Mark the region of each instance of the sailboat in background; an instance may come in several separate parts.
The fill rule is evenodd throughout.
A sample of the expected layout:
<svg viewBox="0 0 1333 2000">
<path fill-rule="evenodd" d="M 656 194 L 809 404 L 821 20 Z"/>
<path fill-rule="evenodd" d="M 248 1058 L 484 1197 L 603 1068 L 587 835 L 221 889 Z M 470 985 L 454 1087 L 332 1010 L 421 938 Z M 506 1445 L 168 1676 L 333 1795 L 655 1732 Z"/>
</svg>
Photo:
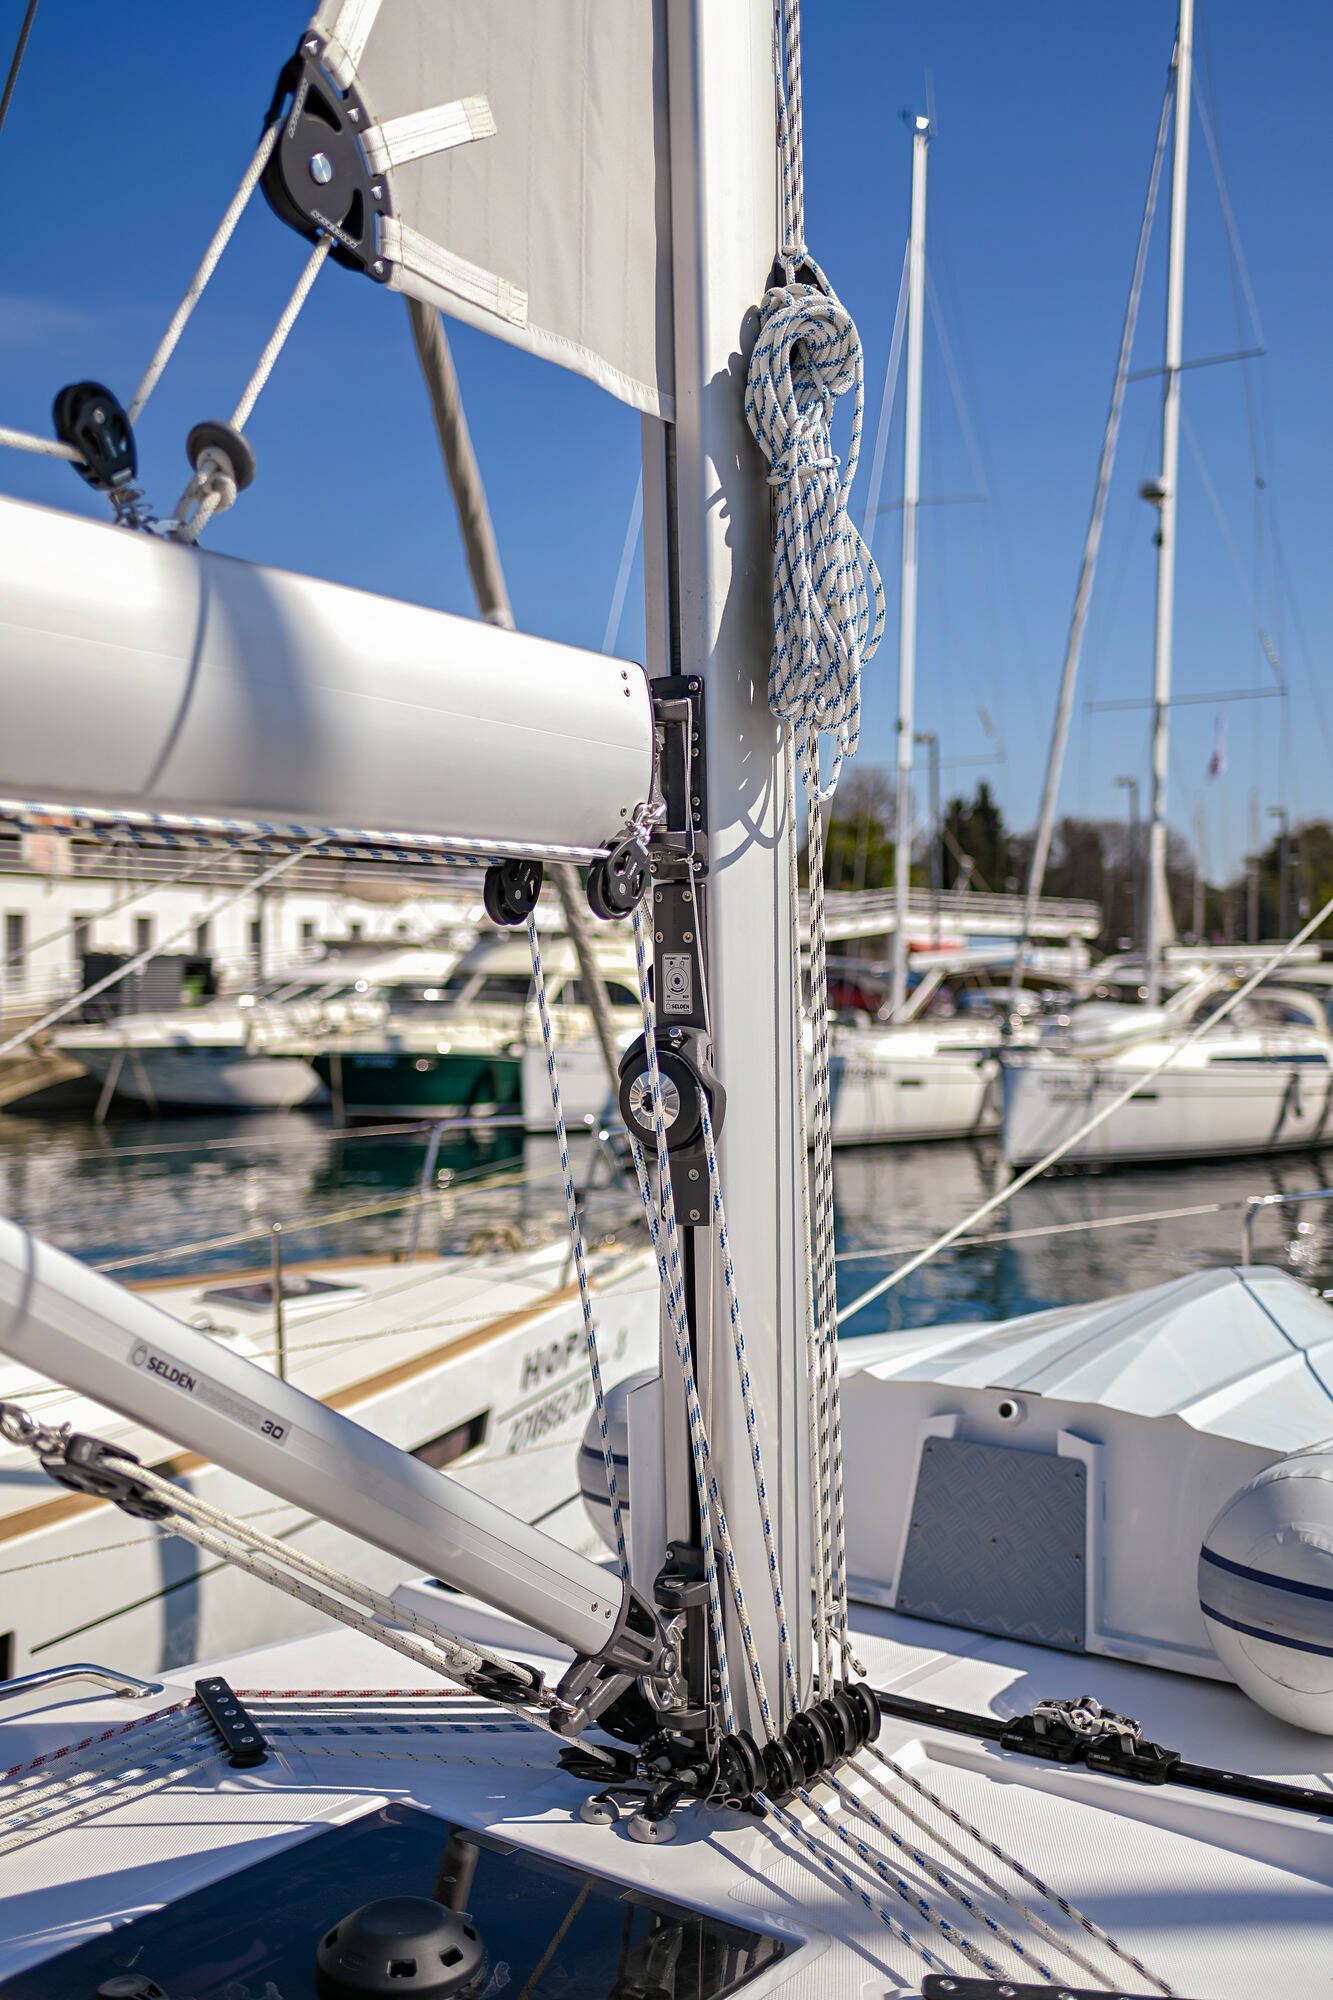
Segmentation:
<svg viewBox="0 0 1333 2000">
<path fill-rule="evenodd" d="M 1007 1048 L 1003 1058 L 1003 1145 L 1006 1161 L 1023 1167 L 1060 1148 L 1067 1165 L 1200 1157 L 1309 1148 L 1327 1138 L 1333 1113 L 1333 1042 L 1320 1008 L 1298 991 L 1265 988 L 1217 1027 L 1194 1039 L 1205 993 L 1186 980 L 1163 1006 L 1164 964 L 1174 934 L 1166 874 L 1168 748 L 1175 590 L 1185 256 L 1193 57 L 1193 0 L 1182 0 L 1174 67 L 1174 133 L 1160 472 L 1141 492 L 1158 513 L 1150 834 L 1148 854 L 1144 1005 L 1093 1002 L 1050 1023 L 1038 1048 Z M 1080 1128 L 1131 1085 L 1140 1073 L 1146 1086 L 1080 1138 Z M 1043 857 L 1055 791 L 1049 779 L 1039 852 Z"/>
<path fill-rule="evenodd" d="M 913 837 L 912 767 L 914 758 L 918 567 L 926 286 L 926 201 L 928 156 L 935 129 L 932 117 L 914 116 L 909 121 L 912 133 L 911 205 L 906 270 L 906 373 L 896 745 L 894 900 L 890 992 L 874 1020 L 856 1017 L 834 1023 L 830 1036 L 834 1083 L 833 1139 L 843 1145 L 977 1137 L 998 1130 L 1000 1117 L 999 1052 L 1003 1027 L 999 1010 L 966 1021 L 937 1017 L 922 1010 L 930 990 L 909 997 L 909 963 L 912 957 L 909 915 Z"/>
<path fill-rule="evenodd" d="M 833 396 L 858 389 L 860 343 L 804 246 L 799 25 L 795 0 L 714 0 L 614 11 L 591 1 L 326 0 L 279 90 L 267 132 L 290 149 L 289 199 L 365 170 L 315 232 L 390 279 L 588 372 L 643 409 L 652 680 L 625 666 L 344 592 L 9 504 L 2 525 L 51 554 L 74 536 L 105 591 L 123 563 L 135 588 L 110 621 L 132 661 L 149 582 L 160 613 L 204 587 L 255 647 L 203 653 L 178 732 L 202 816 L 265 813 L 269 829 L 374 828 L 386 752 L 425 746 L 396 776 L 400 838 L 483 856 L 516 923 L 532 917 L 536 860 L 581 859 L 636 923 L 644 1029 L 625 1074 L 661 1297 L 659 1366 L 612 1404 L 598 1376 L 596 1311 L 579 1284 L 595 1411 L 587 1441 L 615 1554 L 601 1564 L 13 1226 L 0 1222 L 0 1348 L 189 1451 L 157 1467 L 4 1406 L 5 1436 L 90 1500 L 112 1500 L 338 1618 L 340 1629 L 172 1670 L 165 1687 L 85 1665 L 95 1696 L 10 1684 L 0 1842 L 14 1896 L 0 1944 L 5 2000 L 401 1994 L 598 2000 L 1100 1991 L 1257 2000 L 1322 1976 L 1333 1887 L 1327 1836 L 1332 1517 L 1326 1432 L 1333 1311 L 1286 1276 L 1222 1271 L 1109 1309 L 930 1336 L 842 1379 L 837 1353 L 818 871 L 812 920 L 815 1170 L 805 1174 L 795 796 L 805 782 L 816 843 L 831 783 L 810 733 L 852 753 L 859 667 L 878 637 L 877 576 L 851 530 L 827 435 Z M 66 680 L 20 715 L 18 747 L 50 786 L 95 786 L 85 738 L 42 744 L 47 701 L 101 684 L 47 577 L 43 619 L 4 632 L 0 666 L 15 681 L 52 630 Z M 252 1483 L 411 1573 L 390 1596 L 201 1500 L 194 1483 L 210 1466 Z M 835 535 L 852 604 L 835 667 L 794 641 L 802 534 L 816 518 Z M 439 135 L 495 140 L 495 173 L 418 174 Z M 180 631 L 138 702 L 139 727 L 179 714 Z M 277 678 L 286 701 L 267 763 L 240 724 Z M 100 809 L 127 813 L 125 765 L 107 760 Z M 765 462 L 779 473 L 775 562 Z M 762 607 L 776 581 L 777 648 Z"/>
</svg>

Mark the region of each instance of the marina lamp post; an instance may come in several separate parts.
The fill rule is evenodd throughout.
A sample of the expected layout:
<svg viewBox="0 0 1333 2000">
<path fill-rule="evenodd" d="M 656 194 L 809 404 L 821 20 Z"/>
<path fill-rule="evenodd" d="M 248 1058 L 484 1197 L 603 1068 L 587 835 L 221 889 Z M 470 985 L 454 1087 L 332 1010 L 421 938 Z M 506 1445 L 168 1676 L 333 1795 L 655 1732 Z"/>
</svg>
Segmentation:
<svg viewBox="0 0 1333 2000">
<path fill-rule="evenodd" d="M 1129 864 L 1131 899 L 1131 925 L 1133 946 L 1138 949 L 1142 940 L 1140 917 L 1139 812 L 1139 785 L 1136 776 L 1121 775 L 1115 778 L 1115 786 L 1129 792 Z"/>
</svg>

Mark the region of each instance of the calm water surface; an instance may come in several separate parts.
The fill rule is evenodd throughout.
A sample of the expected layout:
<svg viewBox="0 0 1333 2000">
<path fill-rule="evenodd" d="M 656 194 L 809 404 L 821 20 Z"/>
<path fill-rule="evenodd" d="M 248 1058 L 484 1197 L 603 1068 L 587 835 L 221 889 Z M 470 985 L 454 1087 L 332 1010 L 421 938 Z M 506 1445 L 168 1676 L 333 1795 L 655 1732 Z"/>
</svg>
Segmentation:
<svg viewBox="0 0 1333 2000">
<path fill-rule="evenodd" d="M 127 1279 L 267 1265 L 271 1223 L 283 1223 L 284 1255 L 296 1258 L 393 1252 L 405 1248 L 418 1210 L 421 1246 L 447 1253 L 551 1240 L 564 1234 L 564 1211 L 554 1141 L 493 1133 L 486 1144 L 450 1142 L 438 1156 L 426 1201 L 400 1205 L 421 1188 L 427 1143 L 422 1134 L 336 1133 L 321 1114 L 296 1111 L 225 1117 L 118 1120 L 98 1129 L 89 1120 L 0 1117 L 0 1211 L 92 1264 L 117 1263 Z M 1333 1153 L 1043 1179 L 1020 1193 L 979 1227 L 992 1240 L 954 1248 L 844 1324 L 847 1335 L 978 1317 L 993 1318 L 1111 1294 L 1239 1259 L 1240 1213 L 1249 1194 L 1308 1190 L 1333 1183 Z M 844 1312 L 909 1252 L 970 1212 L 1000 1186 L 1001 1168 L 994 1143 L 864 1149 L 835 1156 L 840 1303 Z M 1333 1287 L 1333 1207 L 1270 1211 L 1258 1224 L 1257 1253 L 1320 1286 Z M 593 1236 L 636 1228 L 637 1195 L 613 1186 L 593 1193 L 588 1225 Z M 588 1142 L 575 1140 L 576 1176 L 587 1175 Z M 1105 1227 L 1115 1217 L 1151 1218 Z"/>
</svg>

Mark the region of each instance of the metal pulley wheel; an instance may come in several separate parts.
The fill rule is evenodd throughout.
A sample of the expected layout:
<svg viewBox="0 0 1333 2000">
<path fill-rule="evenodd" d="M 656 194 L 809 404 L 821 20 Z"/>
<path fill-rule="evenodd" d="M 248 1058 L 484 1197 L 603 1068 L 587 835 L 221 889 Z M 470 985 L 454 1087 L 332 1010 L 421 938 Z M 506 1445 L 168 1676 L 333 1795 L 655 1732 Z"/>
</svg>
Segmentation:
<svg viewBox="0 0 1333 2000">
<path fill-rule="evenodd" d="M 230 425 L 217 420 L 206 420 L 194 425 L 187 436 L 186 453 L 189 464 L 196 472 L 200 470 L 204 452 L 212 452 L 227 462 L 225 468 L 234 482 L 238 493 L 246 489 L 253 481 L 256 471 L 256 458 L 252 447 L 242 434 Z"/>
<path fill-rule="evenodd" d="M 137 472 L 137 448 L 128 415 L 116 397 L 101 383 L 86 381 L 65 386 L 56 395 L 53 406 L 53 422 L 57 437 L 81 455 L 73 468 L 94 487 L 107 492 L 133 481 Z"/>
<path fill-rule="evenodd" d="M 673 1152 L 696 1141 L 702 1125 L 699 1098 L 701 1080 L 692 1064 L 679 1052 L 659 1042 L 657 1053 L 663 1116 L 668 1149 Z M 620 1062 L 618 1099 L 621 1115 L 631 1135 L 646 1147 L 655 1147 L 656 1135 L 649 1064 L 645 1041 L 641 1035 L 629 1048 Z"/>
<path fill-rule="evenodd" d="M 647 852 L 638 837 L 630 837 L 616 844 L 606 856 L 593 863 L 588 872 L 587 897 L 594 915 L 606 922 L 629 915 L 646 893 L 651 878 Z"/>
<path fill-rule="evenodd" d="M 536 906 L 544 879 L 543 863 L 520 860 L 509 860 L 491 864 L 485 874 L 483 890 L 484 907 L 492 922 L 503 927 L 514 927 L 525 922 Z"/>
</svg>

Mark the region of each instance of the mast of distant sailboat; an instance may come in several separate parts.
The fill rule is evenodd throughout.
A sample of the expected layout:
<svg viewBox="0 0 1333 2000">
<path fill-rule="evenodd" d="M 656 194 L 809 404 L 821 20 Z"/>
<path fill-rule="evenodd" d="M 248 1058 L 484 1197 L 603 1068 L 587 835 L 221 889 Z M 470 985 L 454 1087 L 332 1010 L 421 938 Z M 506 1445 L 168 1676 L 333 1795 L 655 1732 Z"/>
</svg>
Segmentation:
<svg viewBox="0 0 1333 2000">
<path fill-rule="evenodd" d="M 908 277 L 907 369 L 900 608 L 895 821 L 895 921 L 892 956 L 891 1012 L 895 1021 L 902 1018 L 906 1000 L 908 947 L 907 928 L 912 839 L 911 771 L 913 761 L 919 506 L 924 328 L 926 167 L 933 126 L 929 116 L 913 118 L 913 162 Z"/>
<path fill-rule="evenodd" d="M 1172 195 L 1164 365 L 1161 468 L 1158 479 L 1141 490 L 1158 507 L 1158 551 L 1155 629 L 1151 797 L 1148 861 L 1148 909 L 1145 945 L 1147 1001 L 1154 1005 L 1160 1002 L 1162 953 L 1171 928 L 1166 869 L 1168 750 L 1168 715 L 1171 693 L 1180 409 L 1188 159 L 1192 79 L 1193 0 L 1181 0 L 1175 64 L 1175 111 Z"/>
</svg>

